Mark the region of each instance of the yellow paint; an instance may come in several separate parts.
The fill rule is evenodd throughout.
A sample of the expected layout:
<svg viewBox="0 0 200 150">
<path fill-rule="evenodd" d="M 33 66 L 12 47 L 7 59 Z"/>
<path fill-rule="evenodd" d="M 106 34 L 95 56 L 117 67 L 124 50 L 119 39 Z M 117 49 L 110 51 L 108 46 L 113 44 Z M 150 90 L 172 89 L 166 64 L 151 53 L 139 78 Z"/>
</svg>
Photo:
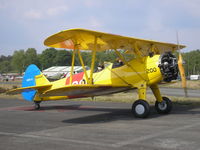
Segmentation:
<svg viewBox="0 0 200 150">
<path fill-rule="evenodd" d="M 85 76 L 87 83 L 89 83 L 88 74 L 87 74 L 85 66 L 81 55 L 80 50 L 78 50 L 78 56 L 82 66 Z"/>
<path fill-rule="evenodd" d="M 99 72 L 93 74 L 93 77 L 94 85 L 88 84 L 90 85 L 66 85 L 66 77 L 65 79 L 61 79 L 57 81 L 51 82 L 52 86 L 47 90 L 41 92 L 39 91 L 41 99 L 44 99 L 41 97 L 46 97 L 45 101 L 46 100 L 54 100 L 57 98 L 59 99 L 59 97 L 50 97 L 42 96 L 42 93 L 49 93 L 47 92 L 48 90 L 51 94 L 55 93 L 56 96 L 60 96 L 58 94 L 59 92 L 61 97 L 62 95 L 63 96 L 62 92 L 64 92 L 69 89 L 73 90 L 79 90 L 83 89 L 87 86 L 90 86 L 90 88 L 97 88 L 103 86 L 101 85 L 107 86 L 111 86 L 116 87 L 117 85 L 123 87 L 138 88 L 138 92 L 140 100 L 141 99 L 146 99 L 146 87 L 149 85 L 154 84 L 161 80 L 162 76 L 159 70 L 155 72 L 149 73 L 147 75 L 146 69 L 156 67 L 158 66 L 156 62 L 158 62 L 159 56 L 160 55 L 155 55 L 155 56 L 151 58 L 149 57 L 145 57 L 145 63 L 142 63 L 136 59 L 134 59 L 128 62 L 128 66 L 126 65 L 116 68 L 112 69 L 112 64 L 107 67 L 103 70 Z M 90 74 L 90 70 L 88 70 L 86 74 Z M 84 76 L 83 79 L 86 79 L 86 76 Z M 136 70 L 138 72 L 136 72 L 132 70 Z M 66 96 L 65 99 L 67 98 Z"/>
<path fill-rule="evenodd" d="M 154 55 L 154 57 L 152 57 L 152 58 L 148 56 L 145 63 L 146 63 L 146 68 L 148 79 L 148 85 L 153 85 L 151 84 L 157 83 L 162 80 L 162 76 L 160 71 L 160 67 L 159 69 L 158 64 L 160 55 Z M 150 69 L 154 68 L 153 69 L 153 70 Z"/>
<path fill-rule="evenodd" d="M 65 99 L 70 98 L 70 94 L 73 93 L 71 96 L 76 96 L 80 93 L 84 91 L 84 90 L 88 92 L 87 94 L 81 96 L 94 96 L 100 94 L 97 92 L 106 92 L 107 89 L 109 91 L 105 94 L 113 93 L 112 89 L 118 90 L 127 90 L 133 88 L 138 88 L 138 98 L 146 100 L 146 91 L 148 86 L 150 86 L 155 96 L 157 101 L 161 102 L 162 98 L 159 90 L 157 85 L 163 78 L 158 65 L 160 54 L 171 51 L 178 50 L 178 46 L 174 44 L 154 41 L 122 36 L 82 29 L 73 29 L 60 32 L 51 36 L 44 41 L 44 45 L 51 47 L 60 48 L 73 49 L 72 64 L 70 80 L 70 84 L 66 86 L 66 78 L 58 80 L 59 81 L 50 82 L 42 75 L 36 76 L 36 87 L 43 87 L 41 88 L 37 88 L 38 92 L 35 97 L 35 101 L 52 100 Z M 102 71 L 94 73 L 94 66 L 96 54 L 97 51 L 104 51 L 110 49 L 114 49 L 118 55 L 123 61 L 126 64 L 117 68 L 112 68 L 112 63 L 104 69 Z M 84 70 L 84 74 L 83 78 L 86 82 L 86 85 L 72 85 L 74 62 L 77 48 L 79 58 Z M 84 65 L 81 55 L 79 50 L 88 50 L 92 51 L 92 57 L 91 70 L 86 71 Z M 121 49 L 127 50 L 127 53 L 132 53 L 137 57 L 134 59 L 129 61 L 125 61 L 122 55 L 116 50 Z M 153 57 L 149 57 L 150 52 L 154 52 L 155 55 Z M 180 45 L 179 47 L 184 49 L 185 45 Z M 91 75 L 89 80 L 87 75 Z"/>
<path fill-rule="evenodd" d="M 182 87 L 185 88 L 186 88 L 186 80 L 185 73 L 183 65 L 182 55 L 179 53 L 179 59 L 178 64 L 181 77 L 182 83 Z"/>
<path fill-rule="evenodd" d="M 72 57 L 72 61 L 70 75 L 70 84 L 72 84 L 72 81 L 74 69 L 75 60 L 76 50 L 74 46 L 74 49 Z"/>
<path fill-rule="evenodd" d="M 39 85 L 46 85 L 51 83 L 46 79 L 47 78 L 43 75 L 45 74 L 42 74 L 35 76 L 36 86 Z"/>
<path fill-rule="evenodd" d="M 38 89 L 38 93 L 36 97 L 35 96 L 35 101 L 52 100 L 67 99 L 68 95 L 63 94 L 67 92 L 68 93 L 70 89 L 71 91 L 72 92 L 80 92 L 85 89 L 97 89 L 103 86 L 108 87 L 106 86 L 118 87 L 122 87 L 137 88 L 138 90 L 138 98 L 141 99 L 146 99 L 146 90 L 147 86 L 155 85 L 156 84 L 163 79 L 160 71 L 158 67 L 159 55 L 156 55 L 152 57 L 143 57 L 143 62 L 139 61 L 139 58 L 131 60 L 132 61 L 127 62 L 127 64 L 117 68 L 112 68 L 112 63 L 100 72 L 93 73 L 93 79 L 94 85 L 89 84 L 83 85 L 66 85 L 66 78 L 61 79 L 53 82 L 49 82 L 44 76 L 45 75 L 40 75 L 36 76 L 36 86 L 43 85 L 48 83 L 52 84 L 46 88 Z M 148 71 L 146 70 L 151 68 L 155 68 L 157 69 L 153 72 L 146 72 Z M 158 92 L 155 92 L 155 96 L 160 102 L 159 94 Z M 95 92 L 92 93 L 87 95 L 95 95 Z M 86 74 L 90 74 L 90 70 L 88 70 Z M 83 79 L 87 80 L 86 79 L 86 76 L 84 74 Z"/>
<path fill-rule="evenodd" d="M 155 97 L 158 102 L 162 102 L 162 97 L 159 89 L 157 84 L 154 84 L 150 86 L 151 89 Z"/>
<path fill-rule="evenodd" d="M 119 35 L 112 34 L 101 32 L 94 31 L 83 29 L 72 29 L 68 30 L 62 31 L 53 35 L 49 37 L 44 41 L 44 45 L 45 45 L 49 47 L 60 48 L 72 49 L 76 44 L 77 42 L 79 45 L 79 49 L 82 50 L 94 50 L 94 37 L 98 37 L 97 46 L 97 51 L 103 51 L 111 49 L 122 49 L 127 50 L 131 52 L 134 52 L 129 48 L 132 47 L 137 47 L 136 52 L 138 54 L 142 56 L 148 56 L 148 48 L 152 48 L 150 47 L 155 44 L 158 50 L 158 54 L 165 52 L 176 50 L 178 50 L 177 44 L 168 43 L 142 39 L 132 37 L 128 37 Z M 180 49 L 184 48 L 185 46 L 184 45 L 180 45 Z M 71 42 L 75 40 L 75 43 Z"/>
<path fill-rule="evenodd" d="M 93 75 L 95 62 L 97 47 L 97 38 L 95 35 L 94 40 L 94 50 L 92 52 L 92 60 L 91 65 L 90 78 L 90 84 L 93 84 Z"/>
</svg>

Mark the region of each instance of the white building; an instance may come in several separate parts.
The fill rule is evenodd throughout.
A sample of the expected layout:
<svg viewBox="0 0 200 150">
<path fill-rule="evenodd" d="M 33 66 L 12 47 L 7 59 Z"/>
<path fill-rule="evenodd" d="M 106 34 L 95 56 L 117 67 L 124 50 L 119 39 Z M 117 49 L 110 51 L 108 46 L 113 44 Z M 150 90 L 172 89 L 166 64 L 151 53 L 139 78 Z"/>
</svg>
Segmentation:
<svg viewBox="0 0 200 150">
<path fill-rule="evenodd" d="M 62 77 L 63 76 L 70 76 L 71 66 L 53 66 L 51 67 L 46 69 L 42 71 L 45 76 L 47 76 L 47 78 L 58 79 Z M 74 72 L 75 74 L 83 71 L 82 66 L 74 66 Z M 87 70 L 90 68 L 86 66 L 86 70 Z"/>
</svg>

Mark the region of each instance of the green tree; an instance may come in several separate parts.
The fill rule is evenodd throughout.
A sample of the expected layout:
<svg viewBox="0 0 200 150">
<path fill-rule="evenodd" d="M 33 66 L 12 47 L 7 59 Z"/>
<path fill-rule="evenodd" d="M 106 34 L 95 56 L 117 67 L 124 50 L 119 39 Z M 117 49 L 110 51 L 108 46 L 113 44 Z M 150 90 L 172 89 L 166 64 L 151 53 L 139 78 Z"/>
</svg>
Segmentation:
<svg viewBox="0 0 200 150">
<path fill-rule="evenodd" d="M 11 61 L 12 57 L 13 56 L 8 55 L 8 56 L 1 55 L 0 58 L 0 62 L 7 61 Z"/>
<path fill-rule="evenodd" d="M 32 48 L 30 48 L 26 50 L 25 55 L 25 67 L 26 67 L 31 64 L 39 65 L 39 63 L 37 55 L 36 49 Z"/>
<path fill-rule="evenodd" d="M 91 52 L 90 52 L 84 51 L 86 52 L 81 52 L 81 55 L 83 59 L 84 63 L 85 66 L 89 66 L 90 67 L 92 56 L 91 57 Z"/>
<path fill-rule="evenodd" d="M 39 58 L 40 60 L 42 70 L 43 69 L 45 69 L 55 65 L 54 62 L 54 58 L 56 57 L 57 51 L 55 48 L 47 48 L 49 49 L 45 49 L 42 53 Z"/>
<path fill-rule="evenodd" d="M 11 69 L 11 65 L 10 61 L 6 60 L 1 62 L 0 63 L 0 73 L 3 74 L 1 73 L 6 73 L 10 72 L 12 68 Z"/>
<path fill-rule="evenodd" d="M 187 75 L 188 76 L 192 74 L 200 74 L 200 58 L 199 60 L 200 56 L 200 50 L 193 50 L 195 51 L 191 51 L 183 54 L 183 58 L 185 62 L 186 62 L 184 66 L 185 66 L 185 71 Z"/>
<path fill-rule="evenodd" d="M 12 58 L 11 64 L 15 71 L 19 72 L 20 73 L 24 72 L 25 66 L 25 54 L 24 50 L 18 50 L 20 51 L 15 51 Z"/>
<path fill-rule="evenodd" d="M 56 57 L 54 59 L 54 65 L 57 66 L 70 66 L 71 64 L 71 57 L 72 59 L 71 52 L 70 51 L 62 50 L 58 50 L 56 54 Z"/>
</svg>

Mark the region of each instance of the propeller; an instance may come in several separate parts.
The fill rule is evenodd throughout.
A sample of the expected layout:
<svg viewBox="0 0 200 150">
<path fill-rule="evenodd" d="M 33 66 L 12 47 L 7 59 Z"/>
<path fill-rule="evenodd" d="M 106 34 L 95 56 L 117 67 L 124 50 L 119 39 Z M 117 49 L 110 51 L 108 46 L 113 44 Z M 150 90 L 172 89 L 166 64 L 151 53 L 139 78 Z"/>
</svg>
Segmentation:
<svg viewBox="0 0 200 150">
<path fill-rule="evenodd" d="M 180 51 L 179 40 L 178 35 L 178 31 L 177 33 L 177 43 L 179 54 L 178 63 L 178 67 L 181 78 L 182 84 L 182 88 L 184 89 L 185 97 L 187 97 L 188 96 L 187 92 L 187 88 L 186 79 L 185 72 L 183 64 L 183 59 Z"/>
</svg>

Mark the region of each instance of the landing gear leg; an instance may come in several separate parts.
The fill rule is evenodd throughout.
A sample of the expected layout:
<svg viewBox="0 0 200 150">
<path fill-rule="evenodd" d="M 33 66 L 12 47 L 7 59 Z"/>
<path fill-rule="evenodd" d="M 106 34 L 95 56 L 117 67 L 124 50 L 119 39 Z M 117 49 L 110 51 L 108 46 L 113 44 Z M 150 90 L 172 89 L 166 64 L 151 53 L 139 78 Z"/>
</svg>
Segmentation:
<svg viewBox="0 0 200 150">
<path fill-rule="evenodd" d="M 139 100 L 135 101 L 132 106 L 132 113 L 133 113 L 135 117 L 140 118 L 144 118 L 148 117 L 148 116 L 150 113 L 150 107 L 147 101 L 146 100 L 146 87 L 140 87 L 142 88 L 138 88 L 138 94 Z"/>
<path fill-rule="evenodd" d="M 36 101 L 34 102 L 35 106 L 34 104 L 35 107 L 35 110 L 39 110 L 40 108 L 40 103 L 42 102 Z"/>
<path fill-rule="evenodd" d="M 150 86 L 151 89 L 156 99 L 155 108 L 158 113 L 163 114 L 167 114 L 171 112 L 172 108 L 172 103 L 170 99 L 166 97 L 162 97 L 160 93 L 160 91 L 157 84 L 155 85 Z"/>
</svg>

